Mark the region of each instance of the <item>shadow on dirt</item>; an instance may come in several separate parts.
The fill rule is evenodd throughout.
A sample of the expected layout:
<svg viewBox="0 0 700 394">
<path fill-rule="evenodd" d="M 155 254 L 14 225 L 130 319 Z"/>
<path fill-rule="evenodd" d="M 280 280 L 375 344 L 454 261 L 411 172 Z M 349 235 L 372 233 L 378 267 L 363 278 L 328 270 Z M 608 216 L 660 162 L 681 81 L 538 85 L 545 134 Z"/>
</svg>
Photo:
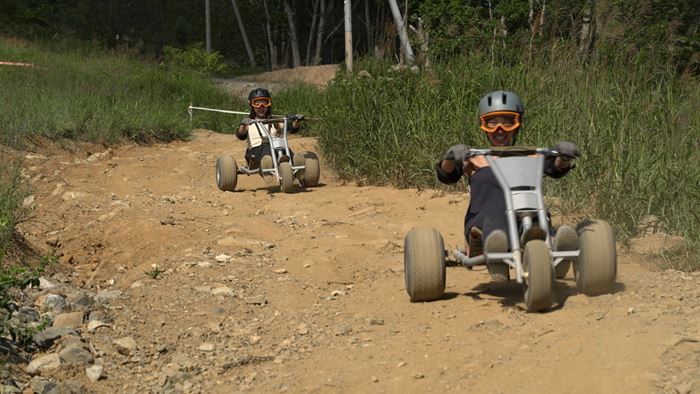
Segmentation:
<svg viewBox="0 0 700 394">
<path fill-rule="evenodd" d="M 234 192 L 240 192 L 253 191 L 251 192 L 265 191 L 269 194 L 287 194 L 280 190 L 280 185 L 271 185 L 257 187 L 253 188 L 243 189 L 238 189 Z M 290 194 L 306 193 L 313 192 L 314 189 L 326 187 L 328 185 L 323 183 L 319 183 L 318 185 L 310 188 L 295 187 L 295 188 Z"/>
<path fill-rule="evenodd" d="M 523 301 L 523 286 L 514 281 L 507 282 L 489 282 L 480 284 L 473 288 L 473 290 L 462 295 L 470 297 L 476 301 L 489 300 L 493 300 L 499 302 L 504 308 L 517 308 L 524 311 L 526 310 Z M 576 281 L 572 278 L 568 278 L 563 280 L 558 280 L 554 283 L 553 296 L 554 305 L 549 309 L 541 313 L 553 312 L 563 308 L 566 302 L 569 297 L 581 294 L 576 287 Z M 625 290 L 625 284 L 616 281 L 613 290 L 610 294 L 615 294 Z"/>
</svg>

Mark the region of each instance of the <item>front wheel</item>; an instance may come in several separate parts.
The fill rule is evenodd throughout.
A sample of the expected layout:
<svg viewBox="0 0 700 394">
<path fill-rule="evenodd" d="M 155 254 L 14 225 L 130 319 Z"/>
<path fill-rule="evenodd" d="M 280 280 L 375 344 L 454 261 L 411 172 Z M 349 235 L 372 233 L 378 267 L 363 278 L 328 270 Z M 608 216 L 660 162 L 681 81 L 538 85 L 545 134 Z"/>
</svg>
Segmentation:
<svg viewBox="0 0 700 394">
<path fill-rule="evenodd" d="M 611 292 L 613 289 L 617 271 L 615 241 L 612 229 L 607 222 L 600 220 L 582 222 L 578 227 L 578 236 L 580 253 L 578 260 L 573 267 L 578 290 L 587 295 L 598 295 Z"/>
<path fill-rule="evenodd" d="M 314 187 L 319 184 L 320 174 L 320 166 L 318 156 L 313 152 L 308 151 L 303 153 L 305 159 L 304 164 L 305 166 L 302 183 L 307 187 Z"/>
<path fill-rule="evenodd" d="M 294 185 L 294 179 L 292 165 L 288 162 L 283 162 L 279 164 L 278 168 L 280 175 L 280 187 L 281 191 L 285 193 L 289 193 L 293 191 Z"/>
<path fill-rule="evenodd" d="M 237 163 L 232 157 L 228 155 L 218 157 L 216 165 L 216 182 L 219 189 L 223 191 L 234 191 L 237 183 Z"/>
<path fill-rule="evenodd" d="M 445 287 L 445 278 L 446 274 L 445 263 L 444 242 L 440 232 L 433 228 L 420 227 L 411 229 L 405 237 L 404 245 L 405 286 L 411 302 L 436 300 L 442 297 Z"/>
<path fill-rule="evenodd" d="M 526 244 L 523 254 L 523 268 L 527 275 L 525 282 L 524 298 L 528 311 L 541 311 L 550 308 L 552 303 L 553 274 L 550 250 L 546 243 L 541 240 L 532 240 Z"/>
</svg>

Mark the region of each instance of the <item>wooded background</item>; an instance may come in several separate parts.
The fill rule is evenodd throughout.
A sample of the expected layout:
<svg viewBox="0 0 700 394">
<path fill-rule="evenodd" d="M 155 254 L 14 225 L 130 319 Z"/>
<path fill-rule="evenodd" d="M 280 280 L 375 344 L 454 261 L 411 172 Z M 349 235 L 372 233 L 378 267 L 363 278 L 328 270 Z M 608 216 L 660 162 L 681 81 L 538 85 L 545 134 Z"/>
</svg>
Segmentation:
<svg viewBox="0 0 700 394">
<path fill-rule="evenodd" d="M 700 1 L 614 0 L 399 0 L 397 4 L 406 24 L 418 65 L 465 55 L 482 54 L 504 63 L 554 56 L 606 57 L 626 54 L 645 57 L 665 64 L 683 73 L 697 73 L 700 60 Z M 106 48 L 127 48 L 145 55 L 162 56 L 165 46 L 184 48 L 194 45 L 203 47 L 205 40 L 205 0 L 151 0 L 129 1 L 84 0 L 0 0 L 0 33 L 34 38 L 86 40 Z M 210 0 L 212 49 L 223 55 L 224 61 L 235 69 L 249 67 L 267 69 L 342 62 L 344 57 L 343 0 Z M 404 57 L 388 0 L 352 0 L 353 50 L 356 57 L 368 56 L 404 61 Z M 250 44 L 250 53 L 245 48 L 243 30 Z M 240 23 L 236 19 L 235 8 L 240 12 Z"/>
</svg>

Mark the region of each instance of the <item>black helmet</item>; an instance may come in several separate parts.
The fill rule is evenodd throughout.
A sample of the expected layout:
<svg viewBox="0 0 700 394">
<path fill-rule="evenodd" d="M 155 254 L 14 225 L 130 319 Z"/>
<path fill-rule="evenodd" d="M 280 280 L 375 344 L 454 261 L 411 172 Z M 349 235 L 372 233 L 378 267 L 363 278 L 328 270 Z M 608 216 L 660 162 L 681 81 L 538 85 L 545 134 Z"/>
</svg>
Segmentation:
<svg viewBox="0 0 700 394">
<path fill-rule="evenodd" d="M 249 93 L 248 98 L 248 100 L 250 103 L 253 99 L 258 98 L 264 97 L 265 98 L 271 98 L 271 94 L 270 93 L 267 89 L 263 88 L 255 88 Z"/>
</svg>

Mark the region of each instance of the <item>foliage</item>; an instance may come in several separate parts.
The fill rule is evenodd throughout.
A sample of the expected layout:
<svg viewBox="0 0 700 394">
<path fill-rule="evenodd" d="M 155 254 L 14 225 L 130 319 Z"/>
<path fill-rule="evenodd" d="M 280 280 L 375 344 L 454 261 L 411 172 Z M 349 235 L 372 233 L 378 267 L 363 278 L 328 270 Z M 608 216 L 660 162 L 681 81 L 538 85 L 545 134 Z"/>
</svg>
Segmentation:
<svg viewBox="0 0 700 394">
<path fill-rule="evenodd" d="M 178 69 L 169 69 L 138 61 L 128 54 L 120 53 L 109 54 L 101 50 L 64 50 L 56 53 L 49 48 L 0 37 L 0 58 L 13 61 L 34 63 L 37 67 L 5 67 L 0 74 L 0 106 L 6 110 L 0 121 L 0 143 L 15 140 L 31 134 L 38 134 L 53 138 L 68 138 L 106 143 L 114 143 L 124 138 L 140 142 L 157 140 L 166 141 L 188 137 L 192 127 L 224 128 L 225 117 L 209 113 L 197 114 L 194 125 L 189 123 L 187 108 L 188 104 L 228 107 L 232 99 L 217 89 L 200 73 Z"/>
<path fill-rule="evenodd" d="M 223 59 L 223 55 L 215 51 L 208 54 L 204 48 L 201 42 L 188 45 L 185 49 L 181 49 L 166 45 L 163 49 L 164 53 L 164 60 L 167 65 L 177 67 L 181 67 L 208 74 L 223 74 L 228 67 L 222 63 Z"/>
<path fill-rule="evenodd" d="M 159 278 L 161 274 L 165 272 L 161 267 L 155 264 L 153 264 L 152 269 L 148 271 L 144 271 L 145 274 L 154 280 Z"/>
<path fill-rule="evenodd" d="M 11 158 L 0 152 L 0 158 L 4 164 L 0 169 L 0 264 L 3 261 L 6 251 L 14 236 L 15 232 L 15 226 L 24 219 L 25 213 L 21 206 L 23 200 L 26 195 L 25 191 L 21 184 L 21 162 Z"/>
<path fill-rule="evenodd" d="M 698 72 L 700 47 L 700 7 L 693 1 L 670 2 L 658 0 L 488 0 L 412 0 L 399 3 L 411 26 L 416 27 L 420 17 L 429 37 L 429 52 L 436 62 L 466 55 L 487 54 L 497 59 L 515 62 L 521 53 L 536 56 L 549 53 L 555 57 L 560 47 L 579 47 L 583 27 L 587 20 L 596 34 L 592 53 L 582 50 L 578 57 L 616 57 L 620 52 L 635 55 L 642 52 L 658 61 L 663 61 L 680 71 Z M 133 2 L 127 7 L 123 3 L 98 0 L 0 0 L 0 31 L 25 37 L 76 38 L 109 48 L 126 48 L 161 57 L 165 47 L 186 49 L 205 39 L 205 13 L 203 4 L 182 0 Z M 290 64 L 290 40 L 287 17 L 281 1 L 266 1 L 270 19 L 260 1 L 239 1 L 238 4 L 257 65 Z M 398 37 L 387 1 L 353 2 L 353 39 L 355 55 L 374 55 L 392 59 L 398 58 Z M 235 70 L 248 64 L 248 58 L 230 0 L 211 0 L 211 35 L 213 48 L 226 58 L 224 62 Z M 325 30 L 322 45 L 322 63 L 338 63 L 344 60 L 343 2 L 326 0 Z M 302 59 L 307 59 L 305 49 L 314 47 L 317 32 L 313 31 L 316 0 L 290 0 Z M 270 45 L 276 47 L 277 59 L 270 59 Z"/>
<path fill-rule="evenodd" d="M 28 324 L 11 318 L 14 307 L 12 301 L 18 297 L 16 292 L 24 289 L 30 286 L 39 287 L 39 277 L 43 272 L 49 259 L 44 258 L 38 268 L 34 268 L 23 266 L 14 266 L 6 267 L 0 260 L 0 336 L 9 335 L 12 341 L 20 346 L 25 347 L 30 345 L 34 334 L 41 331 L 48 325 L 48 321 L 45 319 L 38 324 Z"/>
<path fill-rule="evenodd" d="M 274 105 L 275 113 L 286 115 L 294 113 L 300 113 L 305 116 L 305 120 L 299 132 L 304 135 L 313 135 L 318 124 L 319 106 L 321 99 L 322 92 L 316 87 L 310 84 L 298 83 L 285 88 L 275 95 L 274 100 Z"/>
</svg>

